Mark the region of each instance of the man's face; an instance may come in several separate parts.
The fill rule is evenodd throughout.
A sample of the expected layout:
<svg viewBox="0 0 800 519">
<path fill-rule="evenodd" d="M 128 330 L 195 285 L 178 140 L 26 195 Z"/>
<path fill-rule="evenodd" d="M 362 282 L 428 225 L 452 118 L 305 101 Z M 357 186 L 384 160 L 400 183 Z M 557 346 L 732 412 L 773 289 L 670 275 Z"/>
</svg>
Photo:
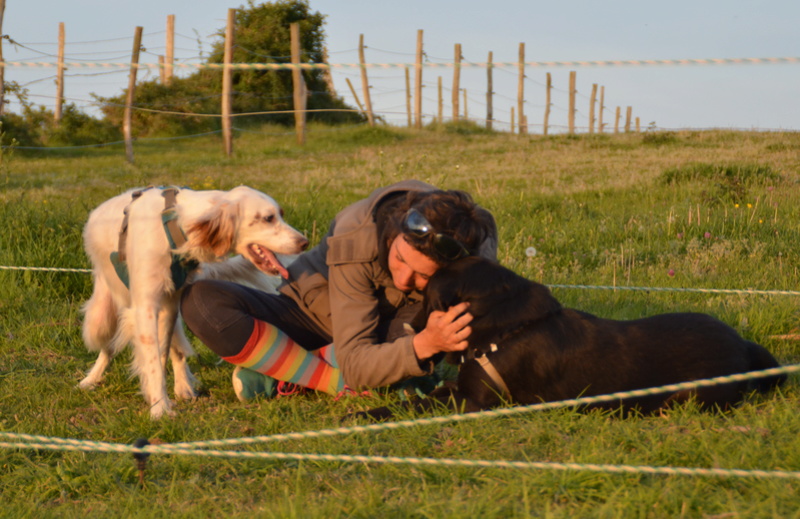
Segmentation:
<svg viewBox="0 0 800 519">
<path fill-rule="evenodd" d="M 400 290 L 407 293 L 416 290 L 420 292 L 424 290 L 431 276 L 438 270 L 439 266 L 434 260 L 420 252 L 407 242 L 403 234 L 399 234 L 393 242 L 389 250 L 388 265 L 395 287 Z"/>
</svg>

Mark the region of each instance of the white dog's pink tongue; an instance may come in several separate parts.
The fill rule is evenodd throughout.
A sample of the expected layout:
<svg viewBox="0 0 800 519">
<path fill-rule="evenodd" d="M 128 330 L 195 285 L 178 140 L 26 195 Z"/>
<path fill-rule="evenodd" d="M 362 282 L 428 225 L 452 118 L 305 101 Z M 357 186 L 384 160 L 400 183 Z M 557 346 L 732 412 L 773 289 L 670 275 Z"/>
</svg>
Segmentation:
<svg viewBox="0 0 800 519">
<path fill-rule="evenodd" d="M 279 275 L 285 279 L 288 279 L 289 275 L 287 270 L 283 266 L 272 251 L 257 244 L 252 244 L 248 247 L 253 256 L 252 261 L 260 270 L 272 275 Z"/>
</svg>

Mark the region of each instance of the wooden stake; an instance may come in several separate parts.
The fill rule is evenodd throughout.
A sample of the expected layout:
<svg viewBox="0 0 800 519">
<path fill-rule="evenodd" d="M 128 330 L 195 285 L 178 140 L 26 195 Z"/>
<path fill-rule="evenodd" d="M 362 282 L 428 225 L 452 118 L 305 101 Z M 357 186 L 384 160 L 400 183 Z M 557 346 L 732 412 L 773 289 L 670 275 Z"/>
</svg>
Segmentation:
<svg viewBox="0 0 800 519">
<path fill-rule="evenodd" d="M 5 101 L 5 83 L 4 79 L 5 75 L 5 68 L 3 65 L 0 69 L 0 116 L 4 115 Z M 3 34 L 3 23 L 6 0 L 0 0 L 0 34 Z M 2 40 L 0 37 L 0 64 L 5 62 L 3 55 Z M 1 154 L 0 158 L 2 158 Z"/>
<path fill-rule="evenodd" d="M 487 95 L 486 93 L 487 103 L 486 128 L 492 131 L 493 115 L 493 52 L 490 51 L 488 55 L 487 66 Z"/>
<path fill-rule="evenodd" d="M 442 77 L 438 75 L 438 120 L 439 124 L 443 124 L 443 88 Z"/>
<path fill-rule="evenodd" d="M 523 134 L 527 133 L 527 128 L 523 125 L 524 117 L 524 89 L 525 67 L 524 59 L 525 55 L 525 44 L 520 42 L 519 47 L 518 70 L 518 103 L 519 129 L 519 133 Z"/>
<path fill-rule="evenodd" d="M 600 104 L 599 108 L 598 127 L 598 132 L 603 134 L 604 130 L 604 126 L 603 119 L 605 107 L 604 102 L 604 86 L 600 86 Z"/>
<path fill-rule="evenodd" d="M 568 116 L 569 134 L 574 136 L 575 130 L 576 97 L 576 71 L 570 71 L 569 82 L 569 107 Z"/>
<path fill-rule="evenodd" d="M 235 23 L 235 9 L 231 8 L 228 11 L 224 46 L 223 69 L 222 87 L 221 108 L 223 141 L 225 153 L 228 157 L 232 156 L 233 150 L 232 125 L 232 70 L 231 66 L 233 59 L 234 33 Z"/>
<path fill-rule="evenodd" d="M 452 122 L 458 122 L 460 113 L 459 100 L 460 91 L 461 51 L 461 44 L 455 44 L 454 58 L 453 84 L 451 93 L 452 113 Z"/>
<path fill-rule="evenodd" d="M 516 131 L 515 122 L 515 111 L 514 107 L 511 107 L 510 112 L 510 124 L 511 132 L 513 135 Z"/>
<path fill-rule="evenodd" d="M 632 115 L 632 107 L 628 106 L 626 110 L 625 131 L 627 133 L 629 133 L 631 129 Z"/>
<path fill-rule="evenodd" d="M 621 115 L 620 107 L 618 106 L 617 105 L 615 115 L 615 119 L 614 134 L 619 133 L 619 126 Z"/>
<path fill-rule="evenodd" d="M 412 96 L 410 82 L 410 71 L 408 67 L 404 67 L 405 75 L 406 98 L 407 118 L 407 125 L 410 129 L 413 125 L 412 116 Z"/>
<path fill-rule="evenodd" d="M 305 130 L 306 126 L 306 95 L 307 93 L 302 71 L 299 66 L 301 64 L 299 23 L 290 23 L 291 47 L 291 57 L 292 63 L 296 66 L 292 68 L 294 109 L 297 143 L 304 146 L 306 140 Z"/>
<path fill-rule="evenodd" d="M 56 83 L 57 87 L 54 114 L 54 120 L 56 125 L 60 124 L 62 117 L 62 112 L 64 100 L 64 58 L 65 36 L 65 26 L 62 21 L 59 25 L 57 69 L 57 76 Z"/>
<path fill-rule="evenodd" d="M 468 121 L 469 119 L 468 113 L 467 96 L 467 88 L 463 89 L 463 93 L 464 119 Z"/>
<path fill-rule="evenodd" d="M 364 38 L 363 34 L 360 34 L 359 39 L 359 56 L 361 72 L 362 88 L 369 126 L 374 128 L 374 118 L 372 108 L 366 65 L 364 51 Z"/>
<path fill-rule="evenodd" d="M 346 78 L 346 83 L 347 83 L 354 98 L 358 106 L 360 111 L 363 113 L 365 112 L 364 108 L 349 78 Z"/>
<path fill-rule="evenodd" d="M 592 85 L 592 89 L 590 101 L 589 122 L 589 133 L 593 134 L 595 130 L 595 109 L 597 90 L 598 85 L 596 83 Z"/>
<path fill-rule="evenodd" d="M 138 25 L 135 30 L 130 72 L 129 73 L 129 81 L 125 107 L 123 117 L 123 135 L 125 144 L 126 158 L 129 163 L 134 163 L 132 139 L 132 106 L 134 98 L 136 81 L 143 28 Z"/>
<path fill-rule="evenodd" d="M 172 84 L 174 60 L 174 46 L 175 24 L 175 15 L 168 15 L 167 18 L 166 41 L 166 46 L 163 72 L 164 70 L 163 80 L 163 84 L 168 86 Z"/>
<path fill-rule="evenodd" d="M 416 129 L 422 129 L 422 107 L 423 69 L 422 65 L 423 55 L 423 30 L 418 30 L 417 36 L 416 55 L 415 70 L 416 74 L 415 97 L 415 105 Z"/>
<path fill-rule="evenodd" d="M 551 73 L 548 72 L 546 75 L 546 98 L 543 128 L 543 133 L 546 137 L 548 135 L 549 119 L 551 107 L 551 98 L 552 82 Z"/>
</svg>

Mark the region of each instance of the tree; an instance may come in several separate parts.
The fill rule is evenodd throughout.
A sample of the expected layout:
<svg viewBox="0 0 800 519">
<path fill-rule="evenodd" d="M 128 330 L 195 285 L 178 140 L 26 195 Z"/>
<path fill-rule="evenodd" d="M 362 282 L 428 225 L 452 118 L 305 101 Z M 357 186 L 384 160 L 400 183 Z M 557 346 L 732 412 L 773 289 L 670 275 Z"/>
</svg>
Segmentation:
<svg viewBox="0 0 800 519">
<path fill-rule="evenodd" d="M 291 63 L 290 23 L 300 24 L 302 62 L 323 63 L 324 33 L 323 27 L 325 16 L 317 12 L 312 12 L 307 0 L 280 0 L 259 4 L 248 0 L 248 5 L 237 9 L 233 59 L 234 63 Z M 157 80 L 146 81 L 136 87 L 136 105 L 154 110 L 203 114 L 219 114 L 222 74 L 219 69 L 205 68 L 185 78 L 175 78 L 170 86 L 161 85 Z M 288 111 L 293 109 L 291 70 L 268 70 L 249 69 L 233 71 L 233 112 L 238 113 Z M 138 135 L 188 133 L 220 128 L 219 118 L 172 116 L 149 112 L 135 111 L 133 124 Z M 302 71 L 309 93 L 307 109 L 323 108 L 353 110 L 329 90 L 322 69 Z M 310 113 L 308 119 L 330 123 L 355 122 L 364 120 L 359 114 L 344 112 Z M 108 120 L 121 121 L 125 92 L 119 96 L 110 98 L 95 97 L 104 104 L 102 109 Z M 249 116 L 247 122 L 237 117 L 237 123 L 268 122 L 293 124 L 292 113 Z M 216 33 L 220 40 L 214 44 L 207 63 L 220 65 L 223 61 L 225 28 Z"/>
</svg>

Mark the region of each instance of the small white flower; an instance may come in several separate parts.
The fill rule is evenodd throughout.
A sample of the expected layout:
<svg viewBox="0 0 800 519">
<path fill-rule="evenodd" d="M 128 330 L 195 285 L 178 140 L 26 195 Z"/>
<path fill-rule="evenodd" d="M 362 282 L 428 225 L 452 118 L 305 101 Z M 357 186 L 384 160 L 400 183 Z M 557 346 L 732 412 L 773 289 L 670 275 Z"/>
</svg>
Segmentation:
<svg viewBox="0 0 800 519">
<path fill-rule="evenodd" d="M 533 247 L 528 247 L 525 252 L 526 256 L 528 257 L 532 257 L 536 256 L 537 252 L 537 250 Z"/>
</svg>

